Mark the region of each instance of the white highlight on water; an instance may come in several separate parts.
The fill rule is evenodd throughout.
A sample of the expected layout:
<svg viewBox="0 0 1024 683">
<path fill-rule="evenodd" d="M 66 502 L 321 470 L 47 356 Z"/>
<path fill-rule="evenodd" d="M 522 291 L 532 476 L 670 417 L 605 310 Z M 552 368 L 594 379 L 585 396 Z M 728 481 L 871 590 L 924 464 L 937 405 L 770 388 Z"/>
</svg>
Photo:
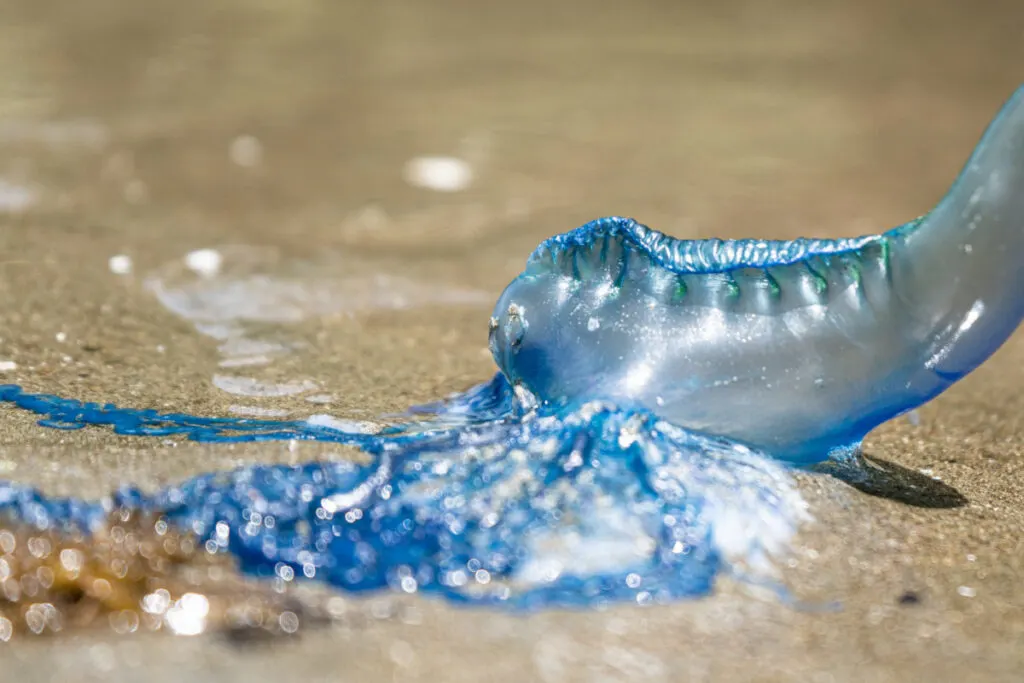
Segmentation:
<svg viewBox="0 0 1024 683">
<path fill-rule="evenodd" d="M 410 185 L 440 192 L 456 192 L 466 189 L 471 183 L 473 179 L 473 171 L 468 162 L 454 157 L 440 156 L 425 156 L 413 158 L 407 162 L 403 171 L 403 177 Z"/>
<path fill-rule="evenodd" d="M 281 397 L 295 395 L 316 389 L 318 385 L 309 380 L 277 383 L 261 381 L 254 378 L 215 374 L 213 378 L 213 384 L 218 388 L 233 395 L 253 397 Z"/>
<path fill-rule="evenodd" d="M 109 269 L 113 274 L 120 275 L 127 275 L 131 273 L 133 269 L 133 264 L 132 260 L 128 255 L 122 254 L 118 254 L 109 258 L 108 265 Z"/>
<path fill-rule="evenodd" d="M 226 368 L 245 367 L 269 365 L 272 359 L 266 355 L 254 355 L 252 356 L 243 356 L 229 357 L 222 360 L 218 363 L 218 367 Z"/>
<path fill-rule="evenodd" d="M 144 285 L 166 309 L 191 322 L 198 332 L 219 341 L 220 368 L 254 368 L 271 364 L 274 360 L 303 345 L 299 342 L 279 339 L 280 331 L 267 329 L 267 325 L 288 325 L 319 317 L 383 309 L 400 310 L 422 305 L 445 304 L 491 305 L 493 296 L 486 292 L 428 283 L 371 270 L 372 264 L 353 259 L 338 263 L 304 262 L 283 260 L 275 249 L 241 246 L 227 246 L 197 250 L 170 262 L 145 278 Z M 214 380 L 215 386 L 238 396 L 277 396 L 305 392 L 315 387 L 293 382 L 283 385 L 221 373 Z M 282 386 L 296 390 L 283 393 Z"/>
<path fill-rule="evenodd" d="M 35 191 L 30 188 L 12 183 L 4 180 L 0 180 L 0 212 L 15 214 L 24 212 L 35 204 L 37 200 L 37 195 Z"/>
<path fill-rule="evenodd" d="M 263 154 L 263 146 L 259 139 L 250 135 L 241 135 L 234 139 L 231 144 L 229 150 L 229 156 L 232 162 L 240 167 L 249 168 L 255 167 L 262 162 Z"/>
<path fill-rule="evenodd" d="M 291 324 L 322 316 L 376 310 L 401 310 L 429 304 L 462 305 L 490 305 L 494 297 L 486 292 L 421 282 L 402 276 L 385 273 L 332 274 L 329 278 L 314 271 L 301 278 L 274 274 L 274 251 L 252 248 L 233 248 L 229 250 L 199 250 L 186 256 L 186 266 L 201 278 L 185 276 L 171 268 L 147 278 L 146 286 L 168 310 L 207 328 L 217 327 L 222 333 L 209 335 L 222 340 L 237 336 L 230 324 L 240 322 Z"/>
<path fill-rule="evenodd" d="M 639 517 L 624 516 L 612 507 L 596 512 L 592 521 L 596 530 L 585 535 L 572 531 L 558 531 L 546 530 L 533 535 L 528 542 L 529 553 L 515 575 L 517 580 L 530 584 L 550 583 L 557 580 L 566 569 L 577 575 L 593 575 L 621 573 L 648 562 L 657 544 L 643 528 Z"/>
<path fill-rule="evenodd" d="M 206 277 L 213 277 L 220 272 L 223 261 L 223 257 L 220 252 L 215 249 L 207 248 L 193 251 L 189 253 L 185 256 L 185 263 L 188 268 L 196 273 Z"/>
<path fill-rule="evenodd" d="M 330 415 L 322 414 L 316 414 L 307 418 L 306 423 L 312 426 L 325 428 L 346 433 L 365 434 L 374 434 L 378 433 L 384 429 L 384 425 L 372 421 L 340 419 Z"/>
<path fill-rule="evenodd" d="M 207 618 L 210 608 L 209 602 L 205 595 L 194 593 L 186 593 L 171 606 L 164 615 L 164 622 L 171 632 L 180 636 L 192 636 L 201 634 L 205 631 Z"/>
<path fill-rule="evenodd" d="M 289 415 L 289 411 L 282 409 L 267 408 L 255 406 L 235 405 L 230 405 L 227 411 L 236 415 L 253 417 L 266 418 L 285 417 Z"/>
</svg>

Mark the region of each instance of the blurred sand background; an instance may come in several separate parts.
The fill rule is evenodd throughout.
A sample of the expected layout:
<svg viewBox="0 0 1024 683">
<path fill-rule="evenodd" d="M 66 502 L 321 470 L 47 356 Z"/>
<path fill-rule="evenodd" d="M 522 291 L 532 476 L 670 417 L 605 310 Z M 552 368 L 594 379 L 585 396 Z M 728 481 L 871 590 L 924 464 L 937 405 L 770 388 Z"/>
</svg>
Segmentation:
<svg viewBox="0 0 1024 683">
<path fill-rule="evenodd" d="M 539 240 L 603 215 L 624 214 L 682 238 L 848 236 L 885 229 L 923 213 L 942 195 L 1003 100 L 1024 80 L 1024 6 L 1018 0 L 862 2 L 548 2 L 233 0 L 39 2 L 0 0 L 0 354 L 0 380 L 63 396 L 211 415 L 256 409 L 366 419 L 456 391 L 491 376 L 485 327 L 491 304 Z M 241 647 L 213 638 L 78 636 L 58 643 L 24 641 L 0 650 L 3 680 L 613 681 L 1018 681 L 1024 679 L 1024 339 L 1019 334 L 986 365 L 938 401 L 873 433 L 865 450 L 895 475 L 866 493 L 825 475 L 800 480 L 817 522 L 806 529 L 784 578 L 810 608 L 794 608 L 723 580 L 715 598 L 665 607 L 518 617 L 427 602 L 371 601 L 366 617 L 292 641 Z M 38 428 L 30 415 L 0 407 L 0 474 L 55 493 L 98 496 L 125 480 L 148 487 L 244 463 L 344 457 L 335 447 L 277 444 L 217 448 L 120 437 L 99 429 L 69 433 Z M 297 286 L 300 313 L 288 320 L 245 320 L 246 338 L 288 347 L 265 365 L 223 365 L 234 352 L 159 301 L 153 290 L 202 281 L 180 265 L 185 254 L 214 247 L 229 267 L 262 269 Z M 473 174 L 465 189 L 443 193 L 409 183 L 408 162 L 424 155 L 461 158 Z M 309 381 L 292 395 L 264 399 L 224 392 L 225 376 L 273 386 Z"/>
</svg>

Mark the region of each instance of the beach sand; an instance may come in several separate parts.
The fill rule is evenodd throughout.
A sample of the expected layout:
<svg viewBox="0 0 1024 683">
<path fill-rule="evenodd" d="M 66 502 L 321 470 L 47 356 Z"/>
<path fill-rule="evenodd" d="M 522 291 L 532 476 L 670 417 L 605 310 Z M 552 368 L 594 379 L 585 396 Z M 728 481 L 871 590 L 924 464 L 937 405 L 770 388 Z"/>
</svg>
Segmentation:
<svg viewBox="0 0 1024 683">
<path fill-rule="evenodd" d="M 67 397 L 210 416 L 254 408 L 368 420 L 472 386 L 495 372 L 485 344 L 490 306 L 539 240 L 604 215 L 626 214 L 680 238 L 850 236 L 887 229 L 927 211 L 946 190 L 997 108 L 1024 79 L 1024 9 L 1019 2 L 619 3 L 614 10 L 580 0 L 484 5 L 464 2 L 133 2 L 126 0 L 45 3 L 5 0 L 0 3 L 0 375 L 0 381 Z M 217 637 L 117 637 L 103 629 L 56 640 L 21 639 L 0 649 L 4 680 L 599 681 L 1020 681 L 1024 677 L 1024 340 L 1019 333 L 982 368 L 914 416 L 886 424 L 869 437 L 864 451 L 892 476 L 860 490 L 827 475 L 799 476 L 815 522 L 803 529 L 782 578 L 801 603 L 793 605 L 724 577 L 713 597 L 666 606 L 517 616 L 389 595 L 344 602 L 349 618 L 291 639 L 246 644 Z M 98 497 L 125 481 L 150 489 L 200 473 L 247 464 L 353 456 L 333 445 L 275 443 L 228 447 L 115 436 L 103 428 L 69 432 L 39 428 L 33 415 L 0 406 L 0 475 L 58 494 Z M 233 321 L 201 314 L 194 296 L 230 275 L 269 273 L 299 283 L 256 310 L 288 319 Z M 441 156 L 462 159 L 472 172 L 464 189 L 441 192 L 410 183 L 410 159 Z M 224 259 L 219 276 L 204 276 L 183 265 L 187 253 L 214 248 Z M 270 387 L 294 395 L 258 398 L 225 391 Z M 266 365 L 238 365 L 265 351 L 273 356 Z M 453 173 L 423 183 L 467 181 Z"/>
</svg>

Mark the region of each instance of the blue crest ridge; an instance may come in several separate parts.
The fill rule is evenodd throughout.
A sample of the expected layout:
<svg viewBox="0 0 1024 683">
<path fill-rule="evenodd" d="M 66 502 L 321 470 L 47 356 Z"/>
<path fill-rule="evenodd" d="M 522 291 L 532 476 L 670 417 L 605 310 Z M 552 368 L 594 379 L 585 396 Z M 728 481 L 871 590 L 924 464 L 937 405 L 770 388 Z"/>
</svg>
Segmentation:
<svg viewBox="0 0 1024 683">
<path fill-rule="evenodd" d="M 597 219 L 569 232 L 548 238 L 537 247 L 528 260 L 529 264 L 554 262 L 563 252 L 576 248 L 589 247 L 604 239 L 619 239 L 624 245 L 633 246 L 658 266 L 670 272 L 683 275 L 701 275 L 723 273 L 749 268 L 765 269 L 791 265 L 817 257 L 827 257 L 843 255 L 904 236 L 921 224 L 921 217 L 884 233 L 853 238 L 830 239 L 760 240 L 754 239 L 724 240 L 720 239 L 688 240 L 674 238 L 644 225 L 631 218 L 614 216 Z"/>
</svg>

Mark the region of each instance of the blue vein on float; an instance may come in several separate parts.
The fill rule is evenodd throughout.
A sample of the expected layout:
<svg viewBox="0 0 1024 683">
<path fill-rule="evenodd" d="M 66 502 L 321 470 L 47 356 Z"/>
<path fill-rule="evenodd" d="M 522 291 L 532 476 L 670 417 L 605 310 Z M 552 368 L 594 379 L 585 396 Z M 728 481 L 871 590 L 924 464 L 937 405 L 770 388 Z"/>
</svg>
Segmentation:
<svg viewBox="0 0 1024 683">
<path fill-rule="evenodd" d="M 454 600 L 526 608 L 557 605 L 584 606 L 615 600 L 658 602 L 708 593 L 720 571 L 760 579 L 772 574 L 807 512 L 787 468 L 855 452 L 864 436 L 877 425 L 938 395 L 984 361 L 1017 329 L 1024 314 L 1024 88 L 1000 112 L 947 196 L 929 214 L 884 234 L 853 239 L 774 241 L 678 241 L 625 218 L 604 218 L 542 243 L 500 298 L 490 323 L 490 345 L 500 371 L 490 382 L 410 414 L 378 433 L 346 432 L 312 422 L 200 417 L 97 405 L 0 386 L 0 400 L 44 416 L 39 424 L 68 430 L 103 424 L 122 434 L 226 442 L 302 439 L 355 445 L 371 456 L 368 463 L 336 462 L 254 467 L 200 476 L 151 496 L 124 488 L 105 501 L 53 499 L 11 482 L 0 486 L 0 507 L 37 527 L 94 529 L 112 504 L 145 508 L 199 535 L 213 551 L 229 551 L 254 575 L 317 578 L 353 592 L 380 588 L 440 594 Z"/>
</svg>

